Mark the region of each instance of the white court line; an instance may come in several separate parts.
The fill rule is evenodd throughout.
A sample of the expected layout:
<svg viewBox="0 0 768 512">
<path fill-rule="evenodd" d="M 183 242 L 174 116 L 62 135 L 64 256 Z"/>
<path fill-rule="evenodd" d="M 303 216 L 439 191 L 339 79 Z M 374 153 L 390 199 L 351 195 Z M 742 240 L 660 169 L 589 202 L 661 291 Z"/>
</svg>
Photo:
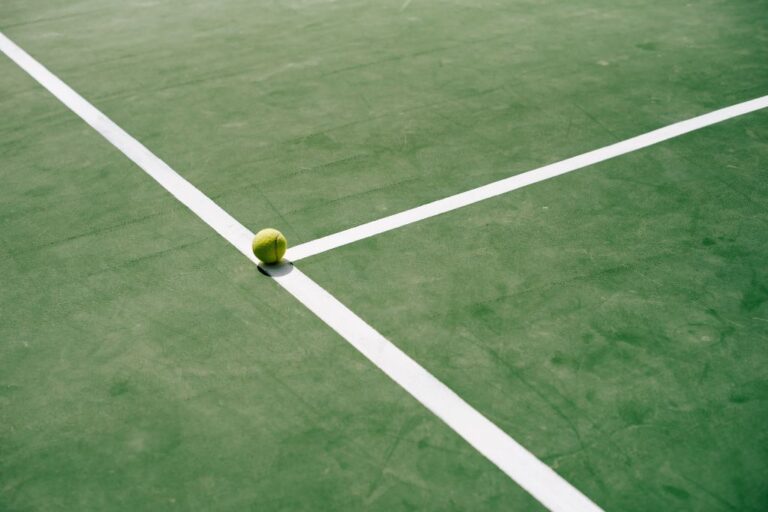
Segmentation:
<svg viewBox="0 0 768 512">
<path fill-rule="evenodd" d="M 742 115 L 768 107 L 768 95 L 757 98 L 680 122 L 555 163 L 538 168 L 442 199 L 298 245 L 289 249 L 286 256 L 293 262 L 422 220 L 488 199 L 539 182 L 662 142 L 681 135 Z"/>
<path fill-rule="evenodd" d="M 337 332 L 373 363 L 443 421 L 470 444 L 551 511 L 596 512 L 602 510 L 584 495 L 455 393 L 449 388 L 326 291 L 292 265 L 285 264 L 277 268 L 266 268 L 276 281 Z"/>
<path fill-rule="evenodd" d="M 222 236 L 234 244 L 238 250 L 254 262 L 258 262 L 251 250 L 252 233 L 235 220 L 225 211 L 191 184 L 179 175 L 164 162 L 126 132 L 28 54 L 0 32 L 0 50 L 76 114 L 99 133 Z"/>
<path fill-rule="evenodd" d="M 599 512 L 600 508 L 457 395 L 340 302 L 291 264 L 264 268 L 280 285 L 350 343 L 371 361 L 546 507 L 553 512 Z M 245 227 L 69 87 L 0 32 L 0 49 L 51 93 L 61 101 L 253 262 L 258 262 L 249 249 L 253 233 Z"/>
</svg>

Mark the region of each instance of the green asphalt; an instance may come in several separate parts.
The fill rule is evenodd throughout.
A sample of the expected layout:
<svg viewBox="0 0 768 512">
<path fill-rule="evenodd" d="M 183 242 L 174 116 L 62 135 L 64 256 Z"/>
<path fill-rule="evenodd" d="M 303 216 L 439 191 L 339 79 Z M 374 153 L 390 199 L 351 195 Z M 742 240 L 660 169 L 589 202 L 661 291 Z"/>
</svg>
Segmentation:
<svg viewBox="0 0 768 512">
<path fill-rule="evenodd" d="M 0 125 L 2 229 L 0 355 L 0 511 L 41 510 L 394 510 L 538 509 L 533 499 L 372 366 L 350 346 L 130 162 L 11 64 L 2 62 L 2 82 L 17 93 L 1 103 L 8 116 Z M 41 125 L 24 119 L 42 113 L 57 120 Z"/>
<path fill-rule="evenodd" d="M 541 506 L 372 365 L 4 56 L 0 58 L 0 510 L 540 510 Z M 768 93 L 768 5 L 763 1 L 523 1 L 249 2 L 6 0 L 0 6 L 1 30 L 249 228 L 277 227 L 293 245 Z M 301 269 L 608 511 L 768 509 L 768 335 L 768 113 L 757 112 L 592 167 L 304 260 Z"/>
<path fill-rule="evenodd" d="M 692 134 L 661 147 L 643 151 L 309 259 L 301 264 L 305 271 L 374 326 L 502 428 L 608 510 L 764 510 L 768 477 L 768 351 L 768 274 L 765 263 L 768 252 L 768 112 Z M 759 165 L 744 165 L 747 146 L 751 162 Z"/>
</svg>

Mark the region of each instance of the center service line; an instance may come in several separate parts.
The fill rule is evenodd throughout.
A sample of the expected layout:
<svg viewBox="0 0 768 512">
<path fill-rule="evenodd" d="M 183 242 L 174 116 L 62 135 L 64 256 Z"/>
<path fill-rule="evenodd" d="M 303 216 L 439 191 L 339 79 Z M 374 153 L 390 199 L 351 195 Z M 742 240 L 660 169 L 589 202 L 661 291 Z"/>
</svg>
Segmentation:
<svg viewBox="0 0 768 512">
<path fill-rule="evenodd" d="M 290 260 L 296 261 L 422 220 L 488 199 L 539 182 L 564 174 L 659 143 L 673 138 L 729 119 L 768 107 L 768 96 L 764 96 L 731 106 L 680 122 L 595 150 L 507 178 L 417 207 L 289 248 L 287 256 Z"/>
<path fill-rule="evenodd" d="M 480 413 L 316 283 L 291 264 L 285 264 L 259 267 L 402 387 L 552 512 L 601 512 L 600 508 L 579 491 Z M 143 170 L 254 263 L 258 263 L 250 248 L 253 233 L 102 113 L 0 32 L 0 50 Z"/>
</svg>

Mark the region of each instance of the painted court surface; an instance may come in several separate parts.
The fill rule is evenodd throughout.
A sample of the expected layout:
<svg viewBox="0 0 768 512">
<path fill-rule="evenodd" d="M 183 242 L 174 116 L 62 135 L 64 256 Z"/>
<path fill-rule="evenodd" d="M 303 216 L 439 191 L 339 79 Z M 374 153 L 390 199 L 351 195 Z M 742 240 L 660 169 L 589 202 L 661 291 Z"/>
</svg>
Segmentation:
<svg viewBox="0 0 768 512">
<path fill-rule="evenodd" d="M 545 510 L 541 504 L 235 249 L 9 59 L 0 57 L 0 511 L 244 510 L 447 511 Z M 295 246 L 672 124 L 768 94 L 768 5 L 763 1 L 380 1 L 204 1 L 4 0 L 0 5 L 0 30 L 250 230 L 278 227 Z M 768 510 L 768 110 L 758 110 L 559 177 L 300 260 L 297 267 L 605 511 L 694 510 Z"/>
</svg>

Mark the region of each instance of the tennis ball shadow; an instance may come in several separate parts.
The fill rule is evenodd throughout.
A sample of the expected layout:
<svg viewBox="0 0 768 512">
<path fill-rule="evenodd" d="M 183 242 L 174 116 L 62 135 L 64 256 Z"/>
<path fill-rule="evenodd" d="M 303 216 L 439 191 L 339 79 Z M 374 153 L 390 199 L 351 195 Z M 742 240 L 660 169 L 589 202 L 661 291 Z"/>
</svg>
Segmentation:
<svg viewBox="0 0 768 512">
<path fill-rule="evenodd" d="M 288 274 L 294 269 L 293 263 L 285 259 L 284 259 L 279 262 L 271 264 L 267 264 L 263 262 L 259 262 L 257 265 L 258 271 L 269 277 L 280 277 Z"/>
</svg>

